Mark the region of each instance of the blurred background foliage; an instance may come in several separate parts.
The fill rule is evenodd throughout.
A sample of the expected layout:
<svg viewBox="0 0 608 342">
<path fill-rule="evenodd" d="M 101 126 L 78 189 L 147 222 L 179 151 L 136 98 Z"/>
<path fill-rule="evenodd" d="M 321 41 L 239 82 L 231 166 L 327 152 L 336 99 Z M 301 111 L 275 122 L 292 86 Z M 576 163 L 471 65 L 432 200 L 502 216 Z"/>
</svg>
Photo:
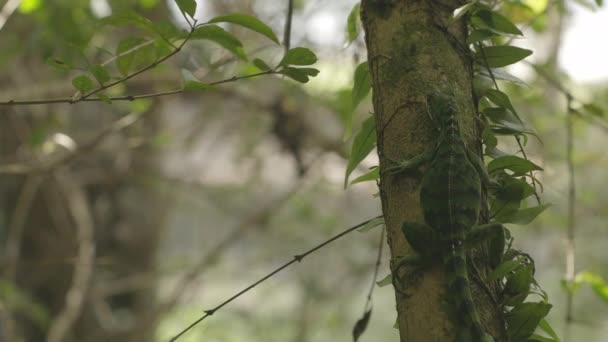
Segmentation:
<svg viewBox="0 0 608 342">
<path fill-rule="evenodd" d="M 233 82 L 208 91 L 189 91 L 145 100 L 0 107 L 0 341 L 50 341 L 67 321 L 64 341 L 165 341 L 202 314 L 277 266 L 341 230 L 380 213 L 375 184 L 369 182 L 342 189 L 349 143 L 342 141 L 351 106 L 352 76 L 355 66 L 366 58 L 362 36 L 347 44 L 346 20 L 356 1 L 295 0 L 290 46 L 305 46 L 316 52 L 320 74 L 304 85 L 273 75 Z M 608 195 L 602 191 L 608 165 L 606 112 L 608 108 L 607 67 L 603 67 L 604 81 L 580 82 L 560 68 L 560 46 L 573 14 L 601 9 L 599 1 L 508 1 L 503 13 L 525 28 L 526 40 L 520 45 L 534 47 L 535 54 L 528 65 L 513 71 L 527 82 L 526 86 L 506 88 L 521 116 L 535 129 L 542 141 L 530 137 L 526 148 L 529 158 L 546 170 L 539 176 L 544 184 L 543 201 L 554 205 L 526 228 L 512 227 L 517 245 L 536 259 L 537 277 L 555 305 L 548 319 L 560 333 L 566 331 L 564 274 L 568 209 L 568 170 L 566 162 L 566 92 L 573 98 L 576 244 L 577 286 L 574 290 L 574 321 L 568 324 L 570 341 L 602 341 L 608 339 L 607 235 Z M 120 41 L 127 37 L 154 39 L 157 53 L 170 49 L 142 27 L 101 25 L 101 17 L 134 11 L 165 27 L 188 28 L 173 0 L 7 0 L 0 15 L 0 101 L 46 99 L 73 96 L 72 77 L 113 57 Z M 320 251 L 236 301 L 179 340 L 183 341 L 349 341 L 353 324 L 361 316 L 374 265 L 379 229 L 364 233 L 356 233 Z M 158 93 L 182 88 L 182 75 L 190 73 L 205 83 L 259 71 L 251 62 L 256 57 L 276 66 L 284 49 L 261 35 L 235 25 L 221 24 L 242 41 L 248 62 L 209 41 L 193 40 L 170 60 L 108 91 L 109 96 Z M 228 13 L 249 13 L 271 26 L 278 37 L 283 37 L 287 1 L 199 1 L 195 17 L 201 22 Z M 398 341 L 392 288 L 383 286 L 374 292 L 374 311 L 364 341 Z M 354 128 L 372 110 L 370 97 L 356 111 Z M 377 162 L 372 155 L 355 173 L 360 175 Z M 596 40 L 588 39 L 588 54 L 604 47 Z M 77 273 L 87 285 L 74 292 Z M 94 255 L 82 247 L 85 241 L 94 242 Z M 516 145 L 501 141 L 502 149 L 516 151 Z M 380 270 L 381 277 L 389 272 L 385 261 Z M 114 77 L 121 72 L 110 64 Z M 35 165 L 53 165 L 45 170 Z"/>
</svg>

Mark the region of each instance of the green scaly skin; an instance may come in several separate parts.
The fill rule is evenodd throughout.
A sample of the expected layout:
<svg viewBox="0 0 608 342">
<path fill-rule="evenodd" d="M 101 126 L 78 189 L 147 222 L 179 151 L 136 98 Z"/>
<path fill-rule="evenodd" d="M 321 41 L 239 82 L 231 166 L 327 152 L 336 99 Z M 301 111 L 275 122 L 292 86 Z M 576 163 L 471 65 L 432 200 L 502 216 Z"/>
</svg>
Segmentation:
<svg viewBox="0 0 608 342">
<path fill-rule="evenodd" d="M 458 332 L 457 341 L 466 342 L 493 342 L 494 338 L 485 332 L 471 294 L 467 266 L 466 246 L 474 245 L 504 233 L 501 224 L 477 225 L 481 200 L 481 181 L 489 183 L 489 178 L 483 164 L 475 154 L 468 150 L 462 139 L 456 117 L 456 107 L 451 98 L 441 94 L 432 94 L 428 99 L 430 113 L 439 126 L 440 136 L 435 146 L 426 152 L 389 169 L 389 173 L 398 173 L 417 167 L 426 162 L 431 162 L 421 181 L 420 201 L 424 216 L 425 224 L 407 222 L 403 224 L 402 229 L 407 241 L 419 256 L 407 258 L 399 267 L 409 264 L 421 265 L 430 260 L 441 260 L 445 268 L 448 301 L 458 322 L 454 322 Z"/>
</svg>

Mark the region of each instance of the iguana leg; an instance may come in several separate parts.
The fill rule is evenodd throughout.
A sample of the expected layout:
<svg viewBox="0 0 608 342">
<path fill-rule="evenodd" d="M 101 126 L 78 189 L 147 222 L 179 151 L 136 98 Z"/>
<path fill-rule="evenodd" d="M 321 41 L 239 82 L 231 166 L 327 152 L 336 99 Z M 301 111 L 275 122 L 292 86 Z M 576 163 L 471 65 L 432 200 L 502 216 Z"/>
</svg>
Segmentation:
<svg viewBox="0 0 608 342">
<path fill-rule="evenodd" d="M 416 278 L 419 273 L 432 263 L 432 258 L 428 255 L 433 252 L 437 245 L 436 241 L 437 239 L 435 231 L 429 226 L 423 223 L 405 222 L 402 226 L 402 231 L 411 248 L 418 254 L 402 257 L 392 269 L 395 288 L 401 291 L 405 288 L 403 278 Z M 404 276 L 399 276 L 399 270 L 403 267 L 408 267 L 414 270 Z"/>
<path fill-rule="evenodd" d="M 419 254 L 424 256 L 437 255 L 437 249 L 439 245 L 436 231 L 426 224 L 413 222 L 404 222 L 402 225 L 402 231 L 409 245 Z"/>
<path fill-rule="evenodd" d="M 422 153 L 410 159 L 398 162 L 389 160 L 398 165 L 388 167 L 386 171 L 391 174 L 398 174 L 418 167 L 424 163 L 429 161 L 433 159 L 435 151 L 434 147 L 433 149 L 429 149 Z"/>
<path fill-rule="evenodd" d="M 471 228 L 466 235 L 465 243 L 468 248 L 477 246 L 484 242 L 489 242 L 489 246 L 490 252 L 489 259 L 491 267 L 496 267 L 500 264 L 504 253 L 505 239 L 505 229 L 503 225 L 499 223 L 490 223 L 488 224 L 478 225 Z"/>
<path fill-rule="evenodd" d="M 467 156 L 470 162 L 473 166 L 477 172 L 483 184 L 487 187 L 496 186 L 497 184 L 496 182 L 492 181 L 482 160 L 480 157 L 468 148 L 465 148 Z"/>
</svg>

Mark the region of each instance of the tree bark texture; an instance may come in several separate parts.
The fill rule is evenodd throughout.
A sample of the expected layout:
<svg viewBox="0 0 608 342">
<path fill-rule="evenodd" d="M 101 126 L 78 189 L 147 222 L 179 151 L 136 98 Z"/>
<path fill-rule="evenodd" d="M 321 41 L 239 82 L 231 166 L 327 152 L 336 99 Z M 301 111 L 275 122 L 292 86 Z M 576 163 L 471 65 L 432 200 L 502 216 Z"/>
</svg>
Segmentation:
<svg viewBox="0 0 608 342">
<path fill-rule="evenodd" d="M 373 102 L 378 140 L 377 145 L 381 170 L 385 170 L 391 162 L 412 158 L 433 145 L 438 133 L 428 115 L 426 96 L 435 91 L 453 95 L 458 109 L 458 118 L 465 143 L 475 150 L 480 151 L 480 131 L 476 117 L 472 87 L 473 65 L 466 42 L 467 32 L 466 23 L 462 20 L 450 22 L 453 11 L 465 2 L 452 0 L 444 1 L 363 0 L 361 6 L 361 17 L 364 30 L 373 90 Z M 401 289 L 396 285 L 396 296 L 398 319 L 401 341 L 413 342 L 454 341 L 453 328 L 445 313 L 443 297 L 446 293 L 441 264 L 429 270 L 425 270 L 421 278 Z M 403 221 L 423 222 L 419 198 L 421 178 L 425 167 L 418 174 L 390 176 L 381 171 L 380 193 L 387 230 L 387 237 L 391 252 L 391 267 L 396 266 L 396 258 L 412 253 L 401 231 Z M 503 336 L 500 310 L 492 299 L 494 291 L 473 276 L 471 280 L 473 284 L 472 289 L 480 315 L 489 332 L 496 336 Z"/>
</svg>

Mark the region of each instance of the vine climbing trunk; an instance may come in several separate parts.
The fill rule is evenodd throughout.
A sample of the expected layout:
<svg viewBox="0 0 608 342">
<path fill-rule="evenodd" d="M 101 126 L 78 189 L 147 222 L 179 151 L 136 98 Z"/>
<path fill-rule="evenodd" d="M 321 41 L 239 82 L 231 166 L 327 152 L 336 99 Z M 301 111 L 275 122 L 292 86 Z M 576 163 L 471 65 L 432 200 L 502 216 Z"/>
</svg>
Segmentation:
<svg viewBox="0 0 608 342">
<path fill-rule="evenodd" d="M 395 268 L 401 257 L 412 253 L 400 229 L 404 222 L 424 222 L 420 200 L 420 182 L 426 166 L 420 168 L 421 172 L 401 176 L 393 175 L 386 171 L 395 161 L 409 159 L 434 146 L 438 131 L 430 119 L 427 99 L 428 95 L 436 92 L 449 93 L 453 98 L 459 111 L 457 115 L 464 143 L 478 153 L 480 149 L 480 133 L 472 91 L 473 63 L 466 43 L 467 27 L 463 21 L 450 21 L 453 11 L 465 3 L 461 1 L 402 1 L 362 0 L 361 12 L 373 89 L 373 102 L 377 134 L 377 144 L 381 173 L 379 185 L 383 212 L 387 228 L 387 237 L 391 252 L 391 265 L 396 296 L 398 319 L 401 341 L 413 342 L 456 341 L 456 331 L 445 309 L 446 296 L 455 295 L 446 292 L 446 278 L 441 264 L 430 266 L 414 281 L 396 282 L 403 270 Z M 474 303 L 485 329 L 499 341 L 504 340 L 504 325 L 500 310 L 492 299 L 494 288 L 480 281 L 487 275 L 482 252 L 475 254 L 477 276 L 470 276 Z M 482 212 L 487 205 L 481 203 Z"/>
</svg>

